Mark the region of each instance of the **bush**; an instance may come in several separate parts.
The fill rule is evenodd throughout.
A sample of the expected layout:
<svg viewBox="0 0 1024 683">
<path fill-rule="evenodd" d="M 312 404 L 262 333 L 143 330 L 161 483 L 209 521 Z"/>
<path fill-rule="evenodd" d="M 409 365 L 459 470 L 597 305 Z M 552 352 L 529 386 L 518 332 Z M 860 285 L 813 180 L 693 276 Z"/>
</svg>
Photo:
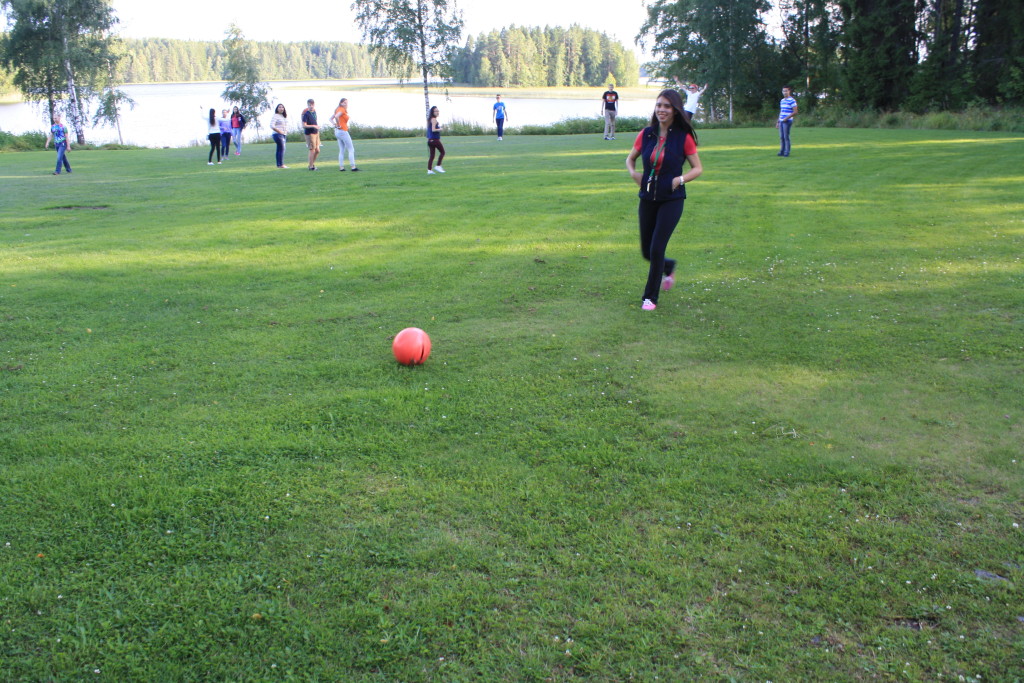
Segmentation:
<svg viewBox="0 0 1024 683">
<path fill-rule="evenodd" d="M 42 149 L 46 140 L 46 133 L 41 131 L 35 131 L 17 135 L 0 130 L 0 151 L 29 151 Z"/>
<path fill-rule="evenodd" d="M 1005 109 L 981 106 L 972 106 L 961 112 L 943 111 L 920 114 L 904 111 L 891 112 L 857 111 L 834 107 L 821 107 L 800 115 L 798 125 L 807 126 L 850 128 L 936 129 L 947 130 L 1024 132 L 1024 112 L 1019 109 Z"/>
</svg>

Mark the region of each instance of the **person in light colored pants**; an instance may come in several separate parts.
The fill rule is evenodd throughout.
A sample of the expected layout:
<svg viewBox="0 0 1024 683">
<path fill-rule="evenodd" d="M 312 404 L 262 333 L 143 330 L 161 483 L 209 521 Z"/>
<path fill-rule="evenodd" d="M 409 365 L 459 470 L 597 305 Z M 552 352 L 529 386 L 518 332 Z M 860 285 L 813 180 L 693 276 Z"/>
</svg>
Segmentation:
<svg viewBox="0 0 1024 683">
<path fill-rule="evenodd" d="M 614 84 L 609 84 L 608 89 L 602 96 L 602 109 L 605 121 L 604 140 L 615 140 L 615 120 L 617 115 L 619 94 L 614 90 Z"/>
<path fill-rule="evenodd" d="M 354 146 L 348 130 L 349 116 L 347 111 L 348 103 L 347 98 L 342 98 L 330 120 L 335 127 L 335 132 L 338 143 L 339 151 L 338 156 L 339 170 L 344 171 L 344 158 L 347 151 L 350 166 L 353 171 L 359 170 L 356 164 Z"/>
</svg>

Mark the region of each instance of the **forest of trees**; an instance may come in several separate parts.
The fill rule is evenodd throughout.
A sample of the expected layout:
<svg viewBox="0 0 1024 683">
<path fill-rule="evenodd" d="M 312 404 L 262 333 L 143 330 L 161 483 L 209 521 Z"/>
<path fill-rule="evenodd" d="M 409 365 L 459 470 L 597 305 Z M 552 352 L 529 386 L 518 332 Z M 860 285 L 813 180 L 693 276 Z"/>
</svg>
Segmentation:
<svg viewBox="0 0 1024 683">
<path fill-rule="evenodd" d="M 752 0 L 654 0 L 648 4 L 648 20 L 640 35 L 658 58 L 654 73 L 710 85 L 703 104 L 720 116 L 734 111 L 752 114 L 774 108 L 780 86 L 789 82 L 795 89 L 802 111 L 821 105 L 837 105 L 854 110 L 894 111 L 899 109 L 919 112 L 962 109 L 969 106 L 1019 106 L 1024 104 L 1024 0 Z M 773 7 L 784 13 L 780 31 L 770 34 L 764 18 Z"/>
<path fill-rule="evenodd" d="M 249 45 L 258 60 L 260 76 L 265 80 L 298 80 L 385 77 L 387 73 L 375 67 L 367 49 L 359 45 L 341 42 L 264 42 L 250 41 Z M 123 39 L 123 45 L 126 56 L 119 66 L 119 76 L 124 82 L 137 83 L 206 81 L 221 80 L 224 76 L 225 49 L 222 42 L 190 41 L 170 39 L 148 38 L 144 39 Z"/>
<path fill-rule="evenodd" d="M 451 66 L 453 81 L 478 86 L 601 86 L 611 82 L 624 87 L 638 84 L 639 68 L 634 52 L 602 33 L 574 25 L 567 29 L 559 27 L 531 28 L 513 26 L 468 38 L 465 47 L 456 50 Z"/>
<path fill-rule="evenodd" d="M 653 75 L 711 84 L 702 101 L 706 113 L 719 117 L 740 113 L 761 117 L 776 106 L 780 85 L 793 84 L 803 112 L 823 104 L 861 111 L 956 111 L 972 106 L 1024 106 L 1024 0 L 648 0 L 648 20 L 637 32 L 657 60 L 648 66 Z M 454 82 L 487 87 L 599 86 L 611 81 L 622 87 L 636 84 L 640 73 L 634 51 L 604 34 L 575 25 L 568 28 L 510 27 L 471 37 L 451 50 L 450 72 Z M 113 39 L 125 58 L 118 61 L 111 82 L 162 82 L 224 79 L 225 50 L 223 43 L 162 39 Z M 339 42 L 252 42 L 263 80 L 388 77 L 387 70 L 375 64 L 366 46 Z M 13 72 L 0 70 L 0 93 L 14 91 Z M 769 29 L 765 17 L 782 14 L 781 25 Z"/>
<path fill-rule="evenodd" d="M 635 85 L 638 81 L 639 67 L 634 53 L 605 34 L 575 26 L 568 28 L 518 28 L 514 26 L 467 39 L 466 45 L 453 50 L 452 76 L 456 83 L 486 86 L 600 86 L 612 81 L 621 86 Z M 120 41 L 125 57 L 118 65 L 117 81 L 131 83 L 214 81 L 224 78 L 225 49 L 222 42 L 154 38 L 130 39 Z M 342 42 L 249 42 L 258 62 L 263 80 L 302 80 L 388 77 L 388 70 L 375 64 L 366 46 Z M 0 88 L 4 83 L 4 75 L 0 69 Z"/>
</svg>

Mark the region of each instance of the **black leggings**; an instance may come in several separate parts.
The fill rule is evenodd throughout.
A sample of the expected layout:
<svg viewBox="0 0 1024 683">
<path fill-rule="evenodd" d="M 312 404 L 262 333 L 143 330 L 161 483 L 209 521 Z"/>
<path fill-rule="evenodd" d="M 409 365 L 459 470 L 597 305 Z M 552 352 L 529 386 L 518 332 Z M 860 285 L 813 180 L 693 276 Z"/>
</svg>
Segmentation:
<svg viewBox="0 0 1024 683">
<path fill-rule="evenodd" d="M 431 170 L 434 162 L 435 151 L 439 152 L 439 155 L 437 159 L 437 165 L 440 166 L 445 155 L 445 149 L 440 139 L 428 139 L 428 147 L 430 150 L 430 154 L 428 164 L 428 170 Z"/>
<path fill-rule="evenodd" d="M 215 151 L 219 163 L 221 160 L 221 137 L 220 133 L 212 133 L 207 136 L 211 145 L 211 149 L 208 158 L 208 162 L 212 162 Z"/>
<path fill-rule="evenodd" d="M 643 297 L 656 303 L 661 289 L 662 276 L 674 273 L 677 261 L 665 257 L 668 242 L 681 217 L 683 211 L 684 199 L 679 199 L 659 202 L 640 199 L 638 213 L 641 251 L 644 258 L 650 262 L 650 267 Z"/>
</svg>

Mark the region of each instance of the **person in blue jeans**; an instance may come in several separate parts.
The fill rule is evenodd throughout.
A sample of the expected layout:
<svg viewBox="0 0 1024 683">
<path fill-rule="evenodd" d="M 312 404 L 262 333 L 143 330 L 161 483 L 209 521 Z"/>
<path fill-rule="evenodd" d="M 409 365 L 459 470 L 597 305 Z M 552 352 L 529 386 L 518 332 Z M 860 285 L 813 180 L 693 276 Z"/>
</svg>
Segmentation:
<svg viewBox="0 0 1024 683">
<path fill-rule="evenodd" d="M 639 188 L 638 220 L 642 255 L 649 263 L 648 274 L 641 305 L 643 311 L 654 311 L 657 306 L 659 290 L 669 290 L 675 283 L 676 261 L 665 257 L 667 245 L 681 217 L 687 193 L 685 185 L 700 176 L 703 170 L 697 149 L 697 137 L 688 118 L 684 114 L 682 98 L 675 89 L 665 89 L 658 96 L 650 124 L 639 133 L 626 160 L 626 169 Z M 642 161 L 642 172 L 636 169 L 637 159 Z M 684 171 L 686 162 L 691 167 Z"/>
<path fill-rule="evenodd" d="M 496 124 L 497 130 L 497 138 L 499 142 L 503 139 L 503 129 L 506 118 L 506 106 L 502 101 L 501 95 L 499 93 L 496 97 L 496 102 L 493 106 L 493 119 Z"/>
<path fill-rule="evenodd" d="M 793 124 L 793 120 L 798 111 L 797 102 L 792 96 L 792 91 L 791 87 L 787 85 L 782 88 L 783 97 L 780 101 L 780 113 L 775 125 L 779 129 L 780 139 L 780 150 L 777 156 L 788 157 L 790 154 L 791 143 L 790 142 L 790 131 Z"/>
<path fill-rule="evenodd" d="M 48 134 L 44 145 L 44 149 L 48 148 L 50 141 L 54 142 L 57 156 L 56 168 L 52 175 L 60 175 L 62 171 L 62 166 L 69 174 L 73 172 L 67 157 L 68 147 L 67 130 L 62 123 L 60 114 L 54 114 L 53 119 L 53 123 Z"/>
<path fill-rule="evenodd" d="M 235 155 L 240 155 L 242 146 L 242 131 L 248 121 L 240 111 L 238 106 L 234 106 L 230 117 L 232 138 L 235 145 Z"/>
<path fill-rule="evenodd" d="M 284 163 L 285 146 L 287 134 L 287 115 L 285 105 L 279 104 L 275 107 L 275 112 L 271 119 L 270 127 L 273 132 L 272 137 L 276 145 L 276 166 L 280 169 L 285 169 L 288 167 Z"/>
<path fill-rule="evenodd" d="M 220 131 L 221 157 L 226 159 L 230 150 L 230 144 L 232 133 L 231 123 L 227 109 L 223 109 L 220 116 L 217 121 Z"/>
</svg>

